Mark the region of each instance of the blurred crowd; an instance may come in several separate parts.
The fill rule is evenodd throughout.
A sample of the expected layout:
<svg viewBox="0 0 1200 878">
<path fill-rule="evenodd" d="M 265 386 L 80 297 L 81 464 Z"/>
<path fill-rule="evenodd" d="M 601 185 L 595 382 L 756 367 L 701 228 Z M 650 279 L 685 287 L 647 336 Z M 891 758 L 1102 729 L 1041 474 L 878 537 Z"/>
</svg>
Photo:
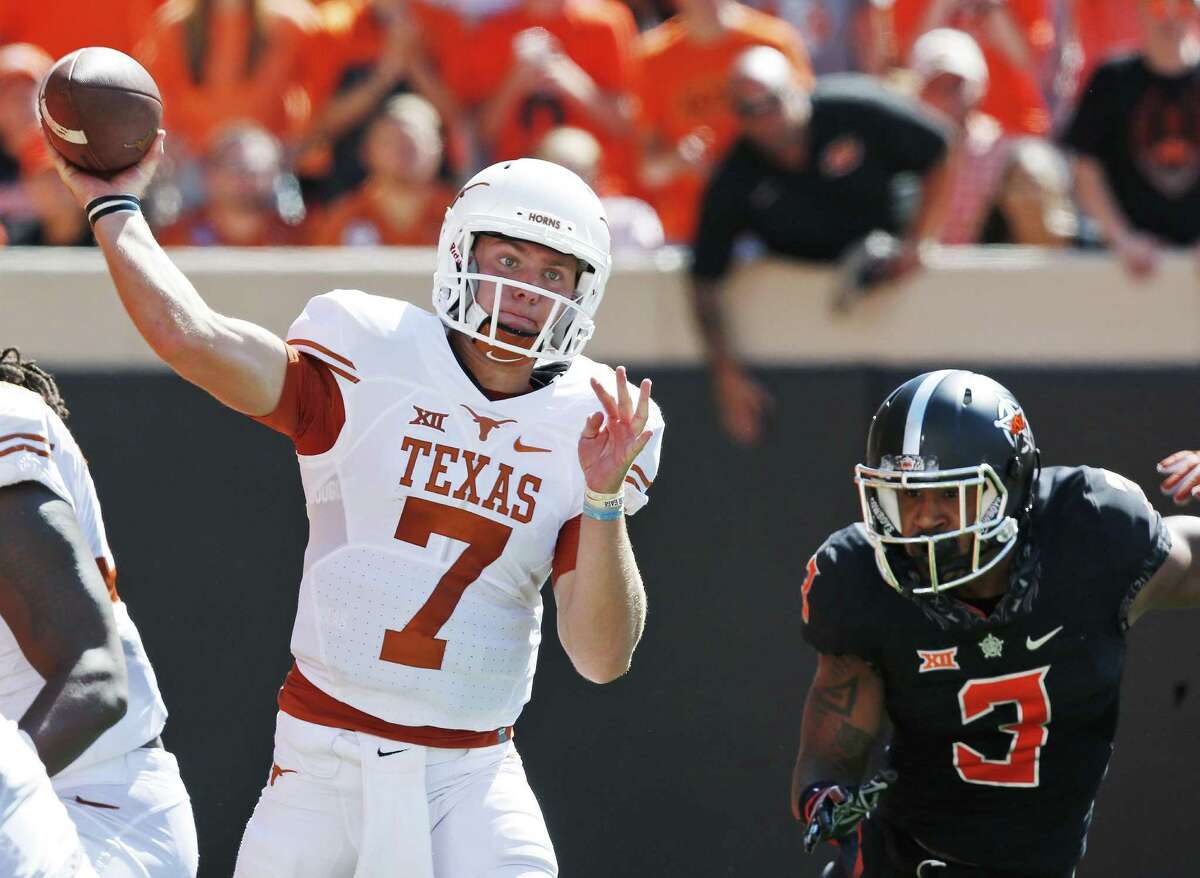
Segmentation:
<svg viewBox="0 0 1200 878">
<path fill-rule="evenodd" d="M 401 0 L 54 0 L 52 15 L 39 3 L 0 5 L 0 238 L 12 245 L 90 243 L 90 229 L 52 171 L 36 121 L 36 85 L 55 59 L 82 45 L 108 45 L 137 57 L 156 79 L 164 99 L 167 154 L 144 209 L 166 245 L 434 245 L 445 207 L 462 181 L 489 162 L 530 154 L 568 166 L 587 179 L 606 201 L 616 249 L 651 249 L 666 243 L 695 244 L 698 281 L 715 282 L 733 259 L 766 249 L 801 258 L 844 262 L 879 231 L 868 265 L 882 277 L 899 275 L 920 261 L 913 242 L 1112 246 L 1133 276 L 1151 273 L 1161 250 L 1200 240 L 1200 41 L 1200 14 L 1193 0 L 752 0 Z"/>
</svg>

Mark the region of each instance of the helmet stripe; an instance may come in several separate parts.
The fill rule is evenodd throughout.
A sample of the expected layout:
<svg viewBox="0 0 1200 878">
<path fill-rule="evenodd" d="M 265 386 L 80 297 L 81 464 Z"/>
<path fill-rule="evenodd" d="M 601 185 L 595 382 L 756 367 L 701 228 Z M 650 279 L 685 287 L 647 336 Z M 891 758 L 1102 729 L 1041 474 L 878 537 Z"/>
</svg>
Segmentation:
<svg viewBox="0 0 1200 878">
<path fill-rule="evenodd" d="M 929 373 L 917 388 L 909 408 L 906 420 L 902 452 L 906 455 L 919 455 L 924 420 L 929 401 L 941 382 L 956 370 L 945 369 Z"/>
</svg>

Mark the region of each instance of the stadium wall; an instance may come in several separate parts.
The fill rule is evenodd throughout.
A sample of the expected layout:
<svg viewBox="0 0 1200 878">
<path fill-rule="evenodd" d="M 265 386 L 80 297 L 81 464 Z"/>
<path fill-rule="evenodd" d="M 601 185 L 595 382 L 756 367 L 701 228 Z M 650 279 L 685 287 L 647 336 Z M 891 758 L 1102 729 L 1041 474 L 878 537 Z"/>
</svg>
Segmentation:
<svg viewBox="0 0 1200 878">
<path fill-rule="evenodd" d="M 743 451 L 721 438 L 688 325 L 677 264 L 647 265 L 618 276 L 602 313 L 595 353 L 651 377 L 669 424 L 663 463 L 650 506 L 630 524 L 649 594 L 650 618 L 630 676 L 601 688 L 576 676 L 556 641 L 552 599 L 534 695 L 518 726 L 517 740 L 568 877 L 818 876 L 823 859 L 805 857 L 787 810 L 787 784 L 813 657 L 799 640 L 799 586 L 804 562 L 826 534 L 858 514 L 850 473 L 860 454 L 869 414 L 892 386 L 930 365 L 984 366 L 1022 399 L 1047 462 L 1104 465 L 1140 482 L 1163 513 L 1172 511 L 1154 490 L 1157 457 L 1200 440 L 1196 393 L 1200 301 L 1190 263 L 1179 259 L 1153 287 L 1128 289 L 1112 266 L 1099 258 L 959 254 L 917 284 L 871 301 L 840 324 L 823 308 L 827 274 L 760 265 L 740 279 L 741 331 L 774 332 L 751 345 L 780 406 L 764 446 Z M 275 692 L 285 672 L 306 526 L 294 459 L 287 440 L 220 407 L 196 389 L 155 367 L 127 326 L 94 253 L 0 253 L 0 344 L 16 344 L 58 370 L 76 434 L 91 462 L 120 570 L 119 588 L 141 630 L 172 713 L 165 739 L 178 755 L 193 798 L 200 832 L 203 878 L 229 876 L 241 832 L 270 766 Z M 1191 876 L 1200 850 L 1195 830 L 1196 772 L 1189 755 L 1200 730 L 1198 614 L 1150 616 L 1132 632 L 1120 733 L 1080 876 Z M 429 266 L 414 254 L 378 253 L 380 267 L 332 277 L 331 261 L 293 253 L 245 254 L 210 251 L 179 256 L 211 302 L 282 332 L 309 295 L 334 285 L 405 291 L 424 303 Z M 397 259 L 414 261 L 409 274 L 391 265 Z"/>
</svg>

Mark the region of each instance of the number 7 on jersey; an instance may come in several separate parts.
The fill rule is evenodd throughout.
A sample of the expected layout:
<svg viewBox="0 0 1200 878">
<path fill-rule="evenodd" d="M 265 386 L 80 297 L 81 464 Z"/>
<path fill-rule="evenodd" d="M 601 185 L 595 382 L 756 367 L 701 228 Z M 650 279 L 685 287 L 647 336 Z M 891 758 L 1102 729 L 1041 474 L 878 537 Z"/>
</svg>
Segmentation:
<svg viewBox="0 0 1200 878">
<path fill-rule="evenodd" d="M 396 539 L 424 548 L 434 533 L 465 543 L 466 548 L 441 578 L 424 604 L 401 630 L 386 629 L 379 658 L 383 661 L 432 670 L 441 670 L 447 642 L 435 636 L 450 618 L 466 590 L 484 570 L 502 555 L 513 528 L 464 509 L 453 507 L 416 497 L 407 497 L 395 534 Z"/>
</svg>

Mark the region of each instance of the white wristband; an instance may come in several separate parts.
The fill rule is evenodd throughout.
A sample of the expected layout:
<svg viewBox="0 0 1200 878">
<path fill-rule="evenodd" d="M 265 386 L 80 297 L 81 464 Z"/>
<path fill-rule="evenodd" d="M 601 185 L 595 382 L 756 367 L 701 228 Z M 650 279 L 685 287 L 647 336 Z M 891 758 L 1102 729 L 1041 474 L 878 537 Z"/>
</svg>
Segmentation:
<svg viewBox="0 0 1200 878">
<path fill-rule="evenodd" d="M 594 491 L 589 488 L 585 492 L 582 514 L 587 517 L 599 520 L 614 520 L 624 515 L 624 489 L 614 493 L 603 493 Z"/>
</svg>

